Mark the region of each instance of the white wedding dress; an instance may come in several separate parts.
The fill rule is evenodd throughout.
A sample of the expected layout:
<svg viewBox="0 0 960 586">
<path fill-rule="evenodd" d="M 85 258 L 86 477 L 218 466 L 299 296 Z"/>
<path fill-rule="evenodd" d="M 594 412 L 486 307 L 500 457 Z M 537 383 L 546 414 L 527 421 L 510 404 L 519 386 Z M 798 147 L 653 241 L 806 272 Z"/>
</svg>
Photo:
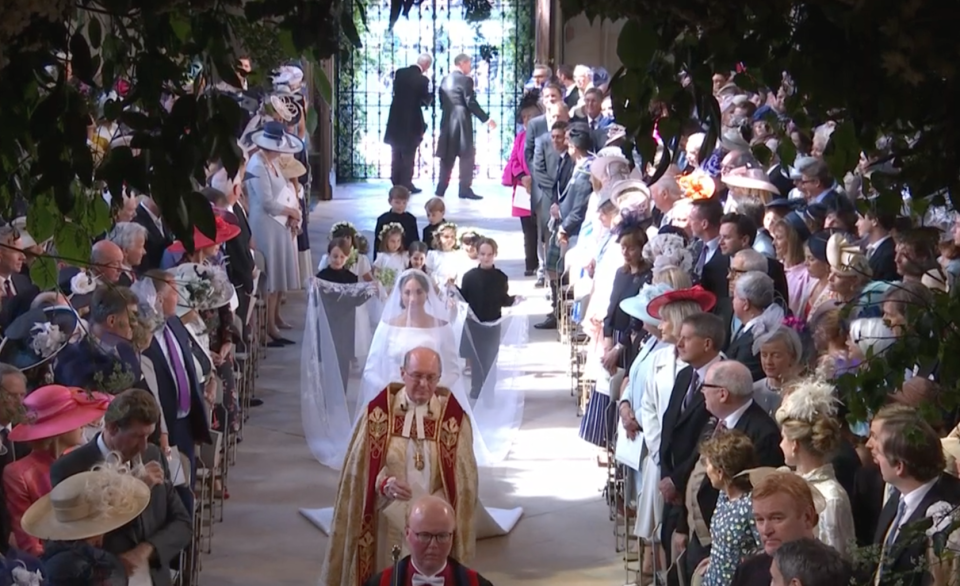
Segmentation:
<svg viewBox="0 0 960 586">
<path fill-rule="evenodd" d="M 506 456 L 515 431 L 522 417 L 522 398 L 495 376 L 484 387 L 479 399 L 472 406 L 467 391 L 469 380 L 463 373 L 464 361 L 461 357 L 464 320 L 442 321 L 440 326 L 424 328 L 394 325 L 398 311 L 401 279 L 410 272 L 420 273 L 426 281 L 426 275 L 411 268 L 399 276 L 390 300 L 386 303 L 382 319 L 375 332 L 364 369 L 358 398 L 350 420 L 357 423 L 370 402 L 390 383 L 399 381 L 404 355 L 414 348 L 423 347 L 435 350 L 441 356 L 441 379 L 437 385 L 449 389 L 463 408 L 473 425 L 474 449 L 479 466 L 496 464 Z M 488 508 L 478 501 L 475 514 L 478 539 L 506 535 L 515 526 L 522 514 L 522 508 L 502 509 Z M 331 467 L 340 468 L 350 438 L 315 438 L 317 430 L 306 429 L 308 443 L 321 442 L 327 445 L 314 452 L 337 453 L 339 458 L 330 458 L 322 463 Z M 442 301 L 431 286 L 426 304 L 430 315 L 451 315 L 450 304 L 454 303 L 456 316 L 466 316 L 466 308 L 457 306 L 455 300 Z M 300 509 L 301 514 L 329 536 L 333 515 L 333 507 L 317 509 Z M 329 445 L 338 441 L 339 445 L 332 451 Z M 496 373 L 500 377 L 507 376 L 505 371 Z M 497 388 L 487 396 L 488 388 Z M 509 325 L 504 325 L 505 330 L 515 329 Z"/>
</svg>

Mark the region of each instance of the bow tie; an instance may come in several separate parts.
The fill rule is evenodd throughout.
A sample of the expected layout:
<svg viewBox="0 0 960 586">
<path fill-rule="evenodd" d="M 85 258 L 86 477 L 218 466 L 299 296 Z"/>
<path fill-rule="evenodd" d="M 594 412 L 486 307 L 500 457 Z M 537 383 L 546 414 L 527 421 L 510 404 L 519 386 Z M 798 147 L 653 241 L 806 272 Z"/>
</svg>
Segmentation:
<svg viewBox="0 0 960 586">
<path fill-rule="evenodd" d="M 444 586 L 445 581 L 443 577 L 441 576 L 428 577 L 418 573 L 415 573 L 412 578 L 412 582 L 413 586 Z"/>
</svg>

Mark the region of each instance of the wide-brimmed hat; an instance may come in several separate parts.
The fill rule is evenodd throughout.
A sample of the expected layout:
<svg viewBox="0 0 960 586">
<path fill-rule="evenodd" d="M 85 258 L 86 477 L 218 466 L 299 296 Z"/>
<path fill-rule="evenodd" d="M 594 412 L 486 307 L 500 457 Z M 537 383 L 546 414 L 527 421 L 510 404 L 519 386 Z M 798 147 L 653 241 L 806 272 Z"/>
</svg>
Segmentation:
<svg viewBox="0 0 960 586">
<path fill-rule="evenodd" d="M 75 332 L 79 322 L 79 317 L 73 308 L 68 306 L 54 306 L 50 307 L 32 309 L 18 316 L 5 330 L 5 336 L 0 343 L 0 361 L 14 366 L 21 370 L 27 370 L 43 364 L 55 357 L 69 342 Z"/>
<path fill-rule="evenodd" d="M 871 273 L 868 260 L 858 245 L 847 240 L 846 236 L 840 233 L 836 233 L 831 235 L 827 243 L 826 256 L 830 267 L 838 274 L 842 276 L 855 276 L 864 275 L 869 277 Z"/>
<path fill-rule="evenodd" d="M 194 309 L 202 311 L 220 308 L 230 303 L 235 290 L 224 269 L 218 266 L 194 263 L 184 263 L 171 270 L 178 290 L 178 313 L 185 314 Z"/>
<path fill-rule="evenodd" d="M 645 182 L 639 179 L 625 179 L 612 184 L 607 195 L 608 200 L 613 202 L 619 206 L 622 200 L 627 197 L 629 192 L 638 192 L 642 198 L 650 201 L 651 197 L 650 189 Z M 601 194 L 601 201 L 603 198 L 603 194 Z"/>
<path fill-rule="evenodd" d="M 284 154 L 279 157 L 277 161 L 277 167 L 283 177 L 287 179 L 291 179 L 298 178 L 307 173 L 307 168 L 291 154 Z"/>
<path fill-rule="evenodd" d="M 269 96 L 269 103 L 276 114 L 285 122 L 290 122 L 297 116 L 298 112 L 296 106 L 282 96 L 277 94 Z"/>
<path fill-rule="evenodd" d="M 660 324 L 661 320 L 660 318 L 652 316 L 646 311 L 652 300 L 674 290 L 668 283 L 657 283 L 655 284 L 645 284 L 638 294 L 638 295 L 624 299 L 620 303 L 620 308 L 629 315 L 647 324 L 655 326 Z"/>
<path fill-rule="evenodd" d="M 796 211 L 791 211 L 784 216 L 783 221 L 791 227 L 799 236 L 801 243 L 805 243 L 810 238 L 811 233 L 808 225 L 801 214 Z"/>
<path fill-rule="evenodd" d="M 130 474 L 105 469 L 75 474 L 63 480 L 48 493 L 30 506 L 21 518 L 21 527 L 28 534 L 42 540 L 65 541 L 75 541 L 106 534 L 123 526 L 135 519 L 146 509 L 150 501 L 150 490 L 145 483 Z"/>
<path fill-rule="evenodd" d="M 595 157 L 590 163 L 590 172 L 592 177 L 604 184 L 610 179 L 610 174 L 611 164 L 617 164 L 624 165 L 628 174 L 630 170 L 628 160 L 620 154 L 614 154 L 610 155 L 603 155 Z"/>
<path fill-rule="evenodd" d="M 295 136 L 286 132 L 284 126 L 279 122 L 271 121 L 266 123 L 262 129 L 252 133 L 250 141 L 263 150 L 284 153 L 296 154 L 305 148 L 303 142 Z"/>
<path fill-rule="evenodd" d="M 626 129 L 623 125 L 613 124 L 607 128 L 607 135 L 604 147 L 605 146 L 609 146 L 614 143 L 626 138 Z"/>
<path fill-rule="evenodd" d="M 708 312 L 713 308 L 716 302 L 716 296 L 711 292 L 698 285 L 690 288 L 669 291 L 651 300 L 648 305 L 646 311 L 652 317 L 658 319 L 662 319 L 660 312 L 665 305 L 675 302 L 682 301 L 692 301 L 698 304 L 703 312 Z"/>
<path fill-rule="evenodd" d="M 194 248 L 199 249 L 221 244 L 234 238 L 240 233 L 240 229 L 238 225 L 233 225 L 226 221 L 222 216 L 215 214 L 216 235 L 215 239 L 211 239 L 200 231 L 197 227 L 194 227 Z M 167 248 L 171 253 L 181 253 L 186 251 L 185 246 L 181 240 L 177 240 Z"/>
<path fill-rule="evenodd" d="M 747 189 L 756 189 L 769 192 L 778 195 L 782 194 L 776 186 L 770 182 L 767 174 L 760 169 L 755 168 L 751 169 L 749 168 L 737 173 L 732 173 L 725 175 L 722 179 L 723 183 L 731 187 Z"/>
<path fill-rule="evenodd" d="M 9 433 L 10 440 L 19 442 L 34 441 L 54 437 L 78 429 L 101 419 L 105 414 L 112 398 L 110 395 L 96 392 L 88 392 L 84 389 L 59 385 L 47 385 L 34 390 L 24 399 L 23 404 L 26 409 L 26 421 L 15 426 Z"/>
<path fill-rule="evenodd" d="M 750 147 L 749 143 L 744 137 L 739 128 L 728 128 L 722 133 L 720 141 L 723 148 L 729 151 L 735 151 L 750 152 Z"/>
</svg>

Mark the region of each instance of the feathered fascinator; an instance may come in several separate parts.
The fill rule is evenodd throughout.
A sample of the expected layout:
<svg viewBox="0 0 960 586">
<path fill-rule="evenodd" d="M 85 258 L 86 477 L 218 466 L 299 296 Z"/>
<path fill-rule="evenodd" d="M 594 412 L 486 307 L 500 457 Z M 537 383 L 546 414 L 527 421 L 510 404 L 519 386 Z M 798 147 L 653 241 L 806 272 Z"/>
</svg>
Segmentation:
<svg viewBox="0 0 960 586">
<path fill-rule="evenodd" d="M 645 230 L 644 223 L 646 219 L 644 215 L 640 210 L 634 209 L 622 209 L 619 221 L 616 226 L 613 227 L 612 232 L 617 236 L 618 241 L 626 235 Z"/>
<path fill-rule="evenodd" d="M 711 198 L 715 194 L 716 185 L 714 180 L 702 170 L 698 169 L 685 176 L 677 176 L 677 182 L 684 193 L 684 197 L 691 200 L 699 200 Z"/>
<path fill-rule="evenodd" d="M 642 253 L 644 260 L 651 264 L 655 273 L 670 267 L 677 267 L 686 272 L 691 272 L 693 265 L 693 255 L 687 246 L 683 237 L 673 233 L 665 233 L 657 235 L 644 246 Z"/>
<path fill-rule="evenodd" d="M 956 214 L 944 206 L 931 206 L 924 215 L 922 225 L 936 228 L 939 232 L 941 242 L 952 240 L 952 231 L 955 220 Z"/>
<path fill-rule="evenodd" d="M 867 258 L 862 252 L 859 246 L 848 241 L 844 234 L 838 233 L 831 235 L 827 243 L 827 260 L 832 269 L 841 276 L 863 276 L 870 277 L 871 272 Z"/>
<path fill-rule="evenodd" d="M 822 378 L 812 377 L 794 384 L 792 392 L 785 396 L 776 414 L 777 421 L 781 424 L 788 420 L 796 420 L 811 423 L 819 418 L 828 417 L 836 417 L 838 412 L 838 401 L 834 395 L 835 387 Z"/>
</svg>

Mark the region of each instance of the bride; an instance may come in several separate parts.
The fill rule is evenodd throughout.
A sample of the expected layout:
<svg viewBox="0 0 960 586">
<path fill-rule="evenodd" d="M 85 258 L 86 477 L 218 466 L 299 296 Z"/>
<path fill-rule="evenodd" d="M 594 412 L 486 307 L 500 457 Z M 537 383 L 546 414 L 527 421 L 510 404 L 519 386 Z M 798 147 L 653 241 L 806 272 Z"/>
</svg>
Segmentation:
<svg viewBox="0 0 960 586">
<path fill-rule="evenodd" d="M 385 304 L 362 371 L 358 393 L 344 388 L 335 360 L 324 361 L 322 356 L 336 356 L 336 348 L 347 340 L 343 327 L 331 327 L 331 323 L 346 324 L 348 320 L 335 318 L 370 299 L 369 284 L 338 286 L 314 279 L 310 290 L 304 342 L 303 372 L 301 377 L 303 426 L 308 444 L 317 459 L 328 468 L 340 469 L 356 422 L 373 399 L 388 385 L 399 380 L 404 355 L 413 348 L 426 347 L 435 350 L 441 356 L 441 376 L 439 386 L 449 389 L 473 424 L 475 454 L 479 466 L 492 466 L 505 459 L 522 419 L 524 398 L 516 383 L 519 374 L 517 364 L 518 349 L 526 342 L 527 316 L 508 314 L 497 322 L 470 325 L 480 327 L 501 327 L 501 335 L 492 337 L 498 357 L 475 402 L 467 398 L 470 382 L 462 356 L 478 356 L 466 324 L 470 311 L 454 288 L 445 291 L 443 298 L 426 274 L 415 268 L 402 273 Z M 324 530 L 324 511 L 300 511 Z M 502 535 L 519 519 L 520 509 L 510 511 L 513 522 L 497 520 Z M 355 400 L 350 410 L 348 404 L 354 396 Z M 480 523 L 478 537 L 484 536 Z"/>
</svg>

